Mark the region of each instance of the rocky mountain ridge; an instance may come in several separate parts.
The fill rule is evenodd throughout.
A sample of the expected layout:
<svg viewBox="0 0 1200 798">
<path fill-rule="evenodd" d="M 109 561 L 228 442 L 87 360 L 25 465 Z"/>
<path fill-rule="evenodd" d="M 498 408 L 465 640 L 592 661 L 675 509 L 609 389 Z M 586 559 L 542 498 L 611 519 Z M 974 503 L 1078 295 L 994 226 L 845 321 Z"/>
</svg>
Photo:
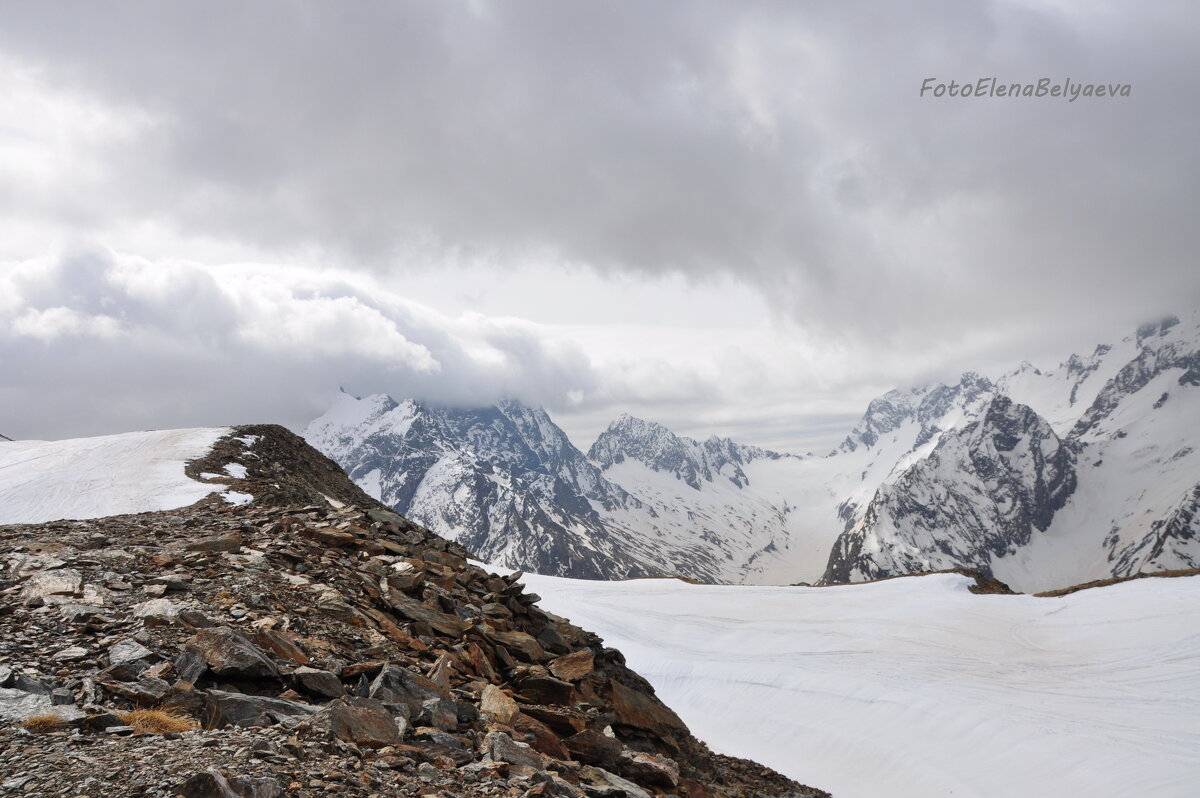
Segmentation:
<svg viewBox="0 0 1200 798">
<path fill-rule="evenodd" d="M 1073 356 L 1053 373 L 1044 373 L 1026 364 L 1003 377 L 984 397 L 989 401 L 983 417 L 943 437 L 926 458 L 912 464 L 875 492 L 864 513 L 846 514 L 847 527 L 834 546 L 823 582 L 833 583 L 957 566 L 975 568 L 1023 590 L 1038 591 L 1114 576 L 1197 567 L 1200 562 L 1196 513 L 1200 468 L 1194 444 L 1200 418 L 1200 395 L 1191 390 L 1200 384 L 1200 319 L 1171 319 L 1143 327 L 1116 347 L 1101 346 L 1088 358 Z M 1034 405 L 1014 404 L 1009 393 Z M 1021 422 L 1009 419 L 1017 407 Z M 980 449 L 980 435 L 992 444 Z"/>
<path fill-rule="evenodd" d="M 468 561 L 465 550 L 379 505 L 347 480 L 338 468 L 281 427 L 237 427 L 189 470 L 194 475 L 253 498 L 238 504 L 218 495 L 179 510 L 76 521 L 0 526 L 0 757 L 4 790 L 27 795 L 255 796 L 376 795 L 618 797 L 822 796 L 752 763 L 710 753 L 640 677 L 597 637 L 537 608 L 537 597 L 524 593 L 519 574 L 493 575 Z"/>
<path fill-rule="evenodd" d="M 588 451 L 587 457 L 603 471 L 630 459 L 638 461 L 655 471 L 672 475 L 697 491 L 701 489 L 701 483 L 723 478 L 738 488 L 746 487 L 750 482 L 742 467 L 758 458 L 775 460 L 796 455 L 785 455 L 765 449 L 741 444 L 714 435 L 702 442 L 676 435 L 660 424 L 643 420 L 624 413 L 604 430 Z"/>
<path fill-rule="evenodd" d="M 384 501 L 489 559 L 549 574 L 603 578 L 670 573 L 716 583 L 834 582 L 946 567 L 975 567 L 1033 592 L 1148 569 L 1191 568 L 1200 560 L 1192 489 L 1200 485 L 1197 384 L 1200 380 L 1200 324 L 1195 316 L 1144 326 L 1126 338 L 1043 371 L 1027 362 L 994 379 L 969 371 L 952 384 L 935 383 L 890 392 L 874 400 L 841 444 L 824 457 L 781 454 L 715 437 L 697 442 L 658 424 L 623 414 L 602 433 L 584 457 L 545 413 L 510 401 L 489 409 L 451 411 L 380 397 L 342 398 L 306 431 L 306 436 L 366 487 L 401 476 L 413 493 L 378 494 Z M 1000 450 L 965 458 L 938 447 L 970 448 L 960 433 L 984 420 L 1002 398 L 1031 412 L 1012 446 L 1033 452 L 1046 443 L 1076 454 L 1070 480 L 1044 496 L 1013 494 L 1017 484 L 1032 489 L 1045 477 L 1033 460 L 1015 464 Z M 452 466 L 388 452 L 427 451 L 431 444 L 409 425 L 380 425 L 355 419 L 376 404 L 420 408 L 418 415 L 465 414 L 481 419 L 525 419 L 520 447 L 504 443 L 512 436 L 480 435 L 454 426 L 436 444 L 455 452 Z M 1015 497 L 1037 523 L 1029 535 L 1003 523 Z M 1011 490 L 995 491 L 985 486 L 993 473 L 1009 473 Z"/>
</svg>

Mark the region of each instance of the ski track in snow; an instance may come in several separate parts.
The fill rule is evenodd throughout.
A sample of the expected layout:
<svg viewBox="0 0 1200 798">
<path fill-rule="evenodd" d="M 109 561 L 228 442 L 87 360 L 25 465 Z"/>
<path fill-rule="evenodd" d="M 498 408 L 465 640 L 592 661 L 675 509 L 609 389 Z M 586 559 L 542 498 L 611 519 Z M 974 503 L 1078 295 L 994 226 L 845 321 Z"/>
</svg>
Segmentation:
<svg viewBox="0 0 1200 798">
<path fill-rule="evenodd" d="M 0 442 L 0 524 L 49 522 L 54 520 L 97 518 L 112 515 L 165 510 L 187 506 L 224 487 L 192 480 L 184 474 L 184 462 L 205 455 L 217 440 L 229 432 L 228 428 L 198 428 L 194 429 L 151 431 L 55 441 Z"/>
<path fill-rule="evenodd" d="M 1200 777 L 1200 578 L 1146 579 L 1054 599 L 970 594 L 965 577 L 942 575 L 827 588 L 696 586 L 673 580 L 638 580 L 610 583 L 525 575 L 526 585 L 544 598 L 540 606 L 598 634 L 625 654 L 629 666 L 644 676 L 699 737 L 720 752 L 750 758 L 842 798 L 957 796 L 963 798 L 1152 796 L 1162 798 L 1194 797 Z"/>
</svg>

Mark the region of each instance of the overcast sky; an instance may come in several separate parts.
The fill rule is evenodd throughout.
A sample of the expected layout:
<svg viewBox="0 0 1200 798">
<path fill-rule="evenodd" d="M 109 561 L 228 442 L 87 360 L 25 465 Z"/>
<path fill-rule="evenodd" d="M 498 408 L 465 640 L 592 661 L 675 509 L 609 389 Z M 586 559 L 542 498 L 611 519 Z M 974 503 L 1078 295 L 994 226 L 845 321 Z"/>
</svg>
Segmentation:
<svg viewBox="0 0 1200 798">
<path fill-rule="evenodd" d="M 714 432 L 790 450 L 828 449 L 879 392 L 973 369 L 994 375 L 1026 358 L 1041 366 L 1124 334 L 1139 321 L 1200 306 L 1200 56 L 1200 5 L 1180 2 L 692 2 L 52 2 L 0 2 L 0 434 L 51 438 L 148 428 L 278 421 L 297 428 L 322 411 L 337 388 L 476 405 L 507 395 L 545 405 L 583 447 L 616 414 L 626 410 L 698 436 Z M 1129 84 L 1128 97 L 920 97 L 922 80 L 971 82 L 991 76 L 1003 83 Z"/>
</svg>

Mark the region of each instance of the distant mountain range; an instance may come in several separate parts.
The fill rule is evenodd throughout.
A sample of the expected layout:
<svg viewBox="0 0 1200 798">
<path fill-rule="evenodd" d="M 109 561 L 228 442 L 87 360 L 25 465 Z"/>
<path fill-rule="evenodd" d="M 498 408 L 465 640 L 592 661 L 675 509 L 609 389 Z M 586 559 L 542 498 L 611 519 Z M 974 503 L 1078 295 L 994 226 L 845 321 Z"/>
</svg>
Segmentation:
<svg viewBox="0 0 1200 798">
<path fill-rule="evenodd" d="M 1198 566 L 1200 553 L 1200 321 L 1195 315 L 1183 323 L 1173 317 L 1044 372 L 1026 362 L 993 380 L 968 372 L 955 385 L 933 384 L 890 392 L 870 402 L 864 416 L 835 450 L 824 456 L 784 454 L 715 437 L 694 441 L 649 421 L 622 414 L 583 454 L 545 412 L 510 400 L 485 408 L 457 409 L 379 395 L 359 399 L 343 392 L 303 433 L 309 442 L 340 464 L 364 491 L 490 561 L 543 573 L 592 579 L 671 574 L 718 583 L 848 582 L 951 567 L 977 568 L 1023 590 L 1042 590 L 1115 575 Z"/>
</svg>

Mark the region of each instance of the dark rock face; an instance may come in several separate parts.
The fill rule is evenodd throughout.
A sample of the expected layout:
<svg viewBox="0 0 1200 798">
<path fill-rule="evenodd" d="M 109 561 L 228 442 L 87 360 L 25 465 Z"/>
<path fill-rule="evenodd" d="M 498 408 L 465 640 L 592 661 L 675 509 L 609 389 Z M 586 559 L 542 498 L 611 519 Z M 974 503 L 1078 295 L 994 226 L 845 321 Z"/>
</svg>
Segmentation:
<svg viewBox="0 0 1200 798">
<path fill-rule="evenodd" d="M 311 796 L 337 792 L 353 798 L 434 791 L 449 798 L 612 795 L 803 796 L 823 795 L 749 762 L 713 755 L 635 673 L 594 635 L 540 610 L 516 577 L 499 578 L 467 562 L 464 550 L 376 504 L 273 505 L 269 496 L 303 495 L 318 479 L 302 473 L 293 484 L 283 463 L 313 459 L 295 440 L 261 428 L 261 438 L 239 449 L 240 460 L 260 451 L 266 461 L 239 484 L 248 491 L 265 482 L 253 503 L 237 506 L 205 501 L 182 510 L 81 521 L 0 527 L 0 581 L 8 595 L 60 589 L 104 598 L 105 605 L 78 615 L 77 605 L 22 601 L 0 612 L 0 713 L 59 708 L 74 738 L 41 737 L 0 721 L 0 770 L 21 769 L 23 794 L 56 794 L 62 784 L 89 784 L 87 795 Z M 139 734 L 133 709 L 166 710 L 200 728 L 180 734 Z M 146 588 L 174 584 L 173 598 L 146 608 Z M 189 547 L 196 538 L 225 537 L 237 533 L 240 546 Z M 185 609 L 217 621 L 197 630 Z M 86 759 L 64 753 L 85 744 Z M 575 758 L 586 750 L 595 764 Z"/>
<path fill-rule="evenodd" d="M 1200 383 L 1200 317 L 1184 323 L 1173 317 L 1141 328 L 1117 348 L 1101 345 L 1088 357 L 1073 356 L 1048 375 L 1026 363 L 995 385 L 966 375 L 958 387 L 936 386 L 890 393 L 876 402 L 841 449 L 842 453 L 881 441 L 894 429 L 919 427 L 914 448 L 961 432 L 946 432 L 936 419 L 945 407 L 964 410 L 945 417 L 955 425 L 974 418 L 992 428 L 991 444 L 968 455 L 950 457 L 938 446 L 927 463 L 918 462 L 876 493 L 872 502 L 846 500 L 837 508 L 845 527 L 831 554 L 824 581 L 833 582 L 939 568 L 962 567 L 983 570 L 1031 540 L 1028 529 L 1083 542 L 1076 569 L 1069 561 L 1054 562 L 1039 574 L 1039 561 L 1009 561 L 1006 572 L 1015 584 L 1042 591 L 1064 572 L 1078 574 L 1077 581 L 1195 567 L 1200 558 L 1194 491 L 1196 467 L 1193 412 Z M 971 403 L 982 398 L 1001 398 L 1007 389 L 1043 403 L 1074 463 L 1071 468 L 1057 468 L 1046 447 L 1043 458 L 1020 455 L 1039 432 L 1016 419 L 1006 422 L 993 403 L 975 410 Z M 1089 505 L 1060 513 L 1075 484 Z"/>
<path fill-rule="evenodd" d="M 1047 529 L 1056 511 L 1062 508 L 1076 488 L 1075 454 L 1070 445 L 1059 439 L 1047 423 L 1029 408 L 1000 395 L 990 402 L 980 420 L 943 437 L 929 458 L 914 465 L 893 484 L 879 489 L 860 522 L 837 539 L 823 581 L 827 583 L 858 581 L 915 572 L 965 567 L 990 575 L 992 558 L 1011 553 L 1028 542 L 1035 531 Z"/>
</svg>

